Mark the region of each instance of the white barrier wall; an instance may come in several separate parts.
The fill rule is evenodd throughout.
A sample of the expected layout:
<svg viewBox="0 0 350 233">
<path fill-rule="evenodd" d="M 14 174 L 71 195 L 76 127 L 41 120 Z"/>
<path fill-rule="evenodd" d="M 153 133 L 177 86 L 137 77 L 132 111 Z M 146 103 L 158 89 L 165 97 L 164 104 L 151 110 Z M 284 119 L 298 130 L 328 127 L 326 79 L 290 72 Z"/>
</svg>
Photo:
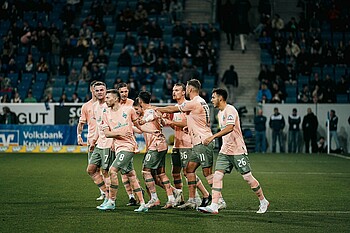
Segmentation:
<svg viewBox="0 0 350 233">
<path fill-rule="evenodd" d="M 296 108 L 302 120 L 307 113 L 307 108 L 311 108 L 314 114 L 317 116 L 319 125 L 318 128 L 318 136 L 323 136 L 327 138 L 326 124 L 327 118 L 327 114 L 331 109 L 335 110 L 336 114 L 338 117 L 338 135 L 341 147 L 346 151 L 350 152 L 350 126 L 348 122 L 348 118 L 350 117 L 350 104 L 265 104 L 261 106 L 263 110 L 263 114 L 267 117 L 267 138 L 269 145 L 268 151 L 271 151 L 271 147 L 272 143 L 271 136 L 272 132 L 269 126 L 269 117 L 273 114 L 273 110 L 276 106 L 278 108 L 280 113 L 284 116 L 286 123 L 284 130 L 285 134 L 288 135 L 288 130 L 289 126 L 288 121 L 288 116 L 291 115 L 293 108 Z M 288 151 L 288 138 L 286 138 L 285 143 L 285 150 Z M 335 149 L 335 145 L 333 141 L 332 145 L 332 149 Z M 276 150 L 279 151 L 278 145 Z M 305 149 L 303 146 L 302 153 Z M 301 143 L 304 145 L 303 140 Z M 300 123 L 300 128 L 302 126 Z"/>
</svg>

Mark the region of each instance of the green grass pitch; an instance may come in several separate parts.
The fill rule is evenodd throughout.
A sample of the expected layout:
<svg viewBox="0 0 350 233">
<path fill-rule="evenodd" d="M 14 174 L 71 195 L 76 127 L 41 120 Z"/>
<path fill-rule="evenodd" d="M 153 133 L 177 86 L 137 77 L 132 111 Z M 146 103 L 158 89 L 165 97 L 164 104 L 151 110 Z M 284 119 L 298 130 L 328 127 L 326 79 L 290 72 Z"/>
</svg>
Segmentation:
<svg viewBox="0 0 350 233">
<path fill-rule="evenodd" d="M 253 154 L 249 155 L 254 175 L 260 182 L 266 196 L 271 204 L 267 213 L 262 215 L 254 213 L 258 208 L 258 200 L 245 182 L 236 171 L 224 177 L 224 184 L 223 195 L 228 205 L 227 209 L 222 211 L 217 215 L 202 214 L 193 210 L 183 211 L 175 209 L 168 210 L 150 209 L 148 213 L 133 213 L 134 207 L 125 206 L 128 198 L 123 187 L 120 188 L 117 197 L 117 209 L 113 212 L 100 212 L 95 208 L 99 203 L 95 199 L 99 194 L 98 190 L 85 172 L 87 162 L 86 155 L 80 154 L 0 154 L 0 204 L 0 232 L 137 232 L 272 232 L 350 232 L 350 160 L 324 155 L 280 154 Z M 143 187 L 144 185 L 140 174 L 142 155 L 136 155 L 134 162 Z M 165 191 L 157 188 L 162 204 L 166 202 Z M 167 156 L 167 172 L 170 176 L 170 156 Z M 197 173 L 203 178 L 200 169 Z M 189 196 L 186 188 L 185 197 Z"/>
</svg>

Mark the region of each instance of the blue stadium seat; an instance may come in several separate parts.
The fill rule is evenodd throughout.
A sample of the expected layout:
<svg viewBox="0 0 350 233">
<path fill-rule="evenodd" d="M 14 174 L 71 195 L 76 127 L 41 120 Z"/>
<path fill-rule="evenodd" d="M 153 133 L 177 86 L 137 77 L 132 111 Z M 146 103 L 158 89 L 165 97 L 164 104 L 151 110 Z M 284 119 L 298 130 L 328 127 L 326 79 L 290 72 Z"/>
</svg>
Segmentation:
<svg viewBox="0 0 350 233">
<path fill-rule="evenodd" d="M 348 94 L 337 94 L 336 97 L 337 103 L 349 103 L 349 98 Z"/>
</svg>

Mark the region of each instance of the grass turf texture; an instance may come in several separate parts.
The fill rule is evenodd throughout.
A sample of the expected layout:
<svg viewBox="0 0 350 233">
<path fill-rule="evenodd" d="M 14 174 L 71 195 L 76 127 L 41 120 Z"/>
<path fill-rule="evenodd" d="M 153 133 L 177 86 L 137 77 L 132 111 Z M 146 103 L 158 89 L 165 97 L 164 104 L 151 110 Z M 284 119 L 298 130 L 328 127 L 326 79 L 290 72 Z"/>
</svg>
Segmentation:
<svg viewBox="0 0 350 233">
<path fill-rule="evenodd" d="M 343 159 L 325 155 L 279 154 L 253 154 L 249 155 L 254 175 L 260 182 L 266 196 L 271 204 L 268 212 L 262 216 L 255 213 L 258 208 L 258 201 L 255 195 L 237 172 L 225 176 L 223 194 L 228 206 L 217 215 L 204 214 L 193 210 L 182 211 L 177 209 L 163 210 L 159 208 L 150 209 L 148 213 L 133 213 L 134 207 L 125 206 L 128 200 L 125 190 L 121 184 L 117 197 L 117 207 L 115 212 L 100 212 L 95 207 L 101 203 L 94 200 L 99 194 L 96 187 L 85 172 L 86 166 L 86 155 L 80 154 L 0 154 L 0 178 L 0 198 L 2 207 L 0 209 L 0 232 L 97 232 L 101 231 L 120 232 L 332 232 L 349 232 L 350 206 L 350 160 Z M 142 155 L 136 155 L 134 161 L 141 182 L 144 188 L 144 183 L 139 171 L 141 167 Z M 158 187 L 158 192 L 163 205 L 166 201 L 165 192 Z M 167 156 L 167 172 L 170 179 L 170 156 Z M 184 189 L 186 199 L 188 195 L 187 188 Z M 202 177 L 201 172 L 196 172 Z"/>
</svg>

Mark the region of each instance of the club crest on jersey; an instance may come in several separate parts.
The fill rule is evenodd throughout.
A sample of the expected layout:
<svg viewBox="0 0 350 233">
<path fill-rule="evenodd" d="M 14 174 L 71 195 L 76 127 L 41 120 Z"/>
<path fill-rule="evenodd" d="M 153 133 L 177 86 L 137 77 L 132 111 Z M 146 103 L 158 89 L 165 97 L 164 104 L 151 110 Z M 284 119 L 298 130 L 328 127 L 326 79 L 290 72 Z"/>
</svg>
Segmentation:
<svg viewBox="0 0 350 233">
<path fill-rule="evenodd" d="M 122 117 L 126 119 L 127 118 L 127 114 L 124 112 L 123 111 Z"/>
<path fill-rule="evenodd" d="M 233 118 L 234 120 L 233 115 L 229 115 L 227 118 L 227 120 L 233 120 Z"/>
</svg>

